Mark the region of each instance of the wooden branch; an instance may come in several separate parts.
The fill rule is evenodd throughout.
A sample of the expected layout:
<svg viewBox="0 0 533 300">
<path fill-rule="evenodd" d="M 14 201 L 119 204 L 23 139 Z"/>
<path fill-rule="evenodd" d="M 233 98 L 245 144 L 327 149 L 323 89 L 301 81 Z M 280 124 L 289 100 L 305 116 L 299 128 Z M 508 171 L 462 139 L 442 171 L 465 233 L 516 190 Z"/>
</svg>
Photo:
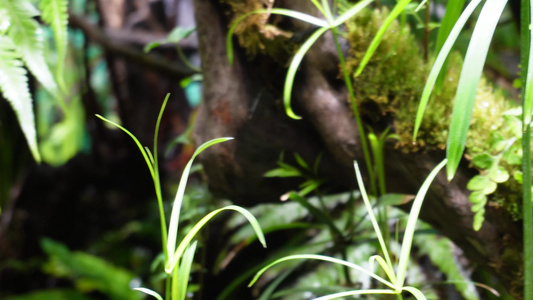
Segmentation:
<svg viewBox="0 0 533 300">
<path fill-rule="evenodd" d="M 146 54 L 140 51 L 134 49 L 124 44 L 118 43 L 105 34 L 98 28 L 77 14 L 69 13 L 69 26 L 82 30 L 88 38 L 101 46 L 109 53 L 119 56 L 148 68 L 152 69 L 167 76 L 181 79 L 193 75 L 194 71 L 185 66 L 162 59 L 150 54 Z"/>
</svg>

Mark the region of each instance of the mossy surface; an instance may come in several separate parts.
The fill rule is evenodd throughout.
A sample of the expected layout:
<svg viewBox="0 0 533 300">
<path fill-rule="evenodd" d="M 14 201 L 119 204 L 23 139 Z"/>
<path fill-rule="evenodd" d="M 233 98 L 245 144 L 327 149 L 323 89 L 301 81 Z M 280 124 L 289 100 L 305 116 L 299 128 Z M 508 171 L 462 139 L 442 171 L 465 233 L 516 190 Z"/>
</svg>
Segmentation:
<svg viewBox="0 0 533 300">
<path fill-rule="evenodd" d="M 399 137 L 397 148 L 404 152 L 428 151 L 445 148 L 457 85 L 462 65 L 462 58 L 457 52 L 450 55 L 444 83 L 439 91 L 435 91 L 426 110 L 419 133 L 414 144 L 412 136 L 416 114 L 423 89 L 432 64 L 425 62 L 415 39 L 408 26 L 401 27 L 399 22 L 393 22 L 385 34 L 379 47 L 363 72 L 358 76 L 353 76 L 356 100 L 361 107 L 378 107 L 371 112 L 363 111 L 367 120 L 377 121 L 384 120 L 389 123 Z M 517 135 L 504 113 L 517 105 L 503 96 L 486 78 L 482 78 L 479 84 L 466 147 L 466 158 L 471 158 L 484 152 L 494 157 L 501 155 L 503 150 L 495 146 L 503 141 L 512 141 Z M 364 11 L 347 22 L 347 36 L 350 46 L 348 65 L 353 75 L 374 37 L 388 15 L 387 8 L 380 9 Z M 488 205 L 504 207 L 516 220 L 522 215 L 518 210 L 521 199 L 519 184 L 511 175 L 507 181 L 500 184 Z M 519 170 L 519 166 L 507 163 L 505 159 L 499 159 L 498 163 L 512 175 Z M 489 171 L 475 167 L 483 174 Z"/>
</svg>

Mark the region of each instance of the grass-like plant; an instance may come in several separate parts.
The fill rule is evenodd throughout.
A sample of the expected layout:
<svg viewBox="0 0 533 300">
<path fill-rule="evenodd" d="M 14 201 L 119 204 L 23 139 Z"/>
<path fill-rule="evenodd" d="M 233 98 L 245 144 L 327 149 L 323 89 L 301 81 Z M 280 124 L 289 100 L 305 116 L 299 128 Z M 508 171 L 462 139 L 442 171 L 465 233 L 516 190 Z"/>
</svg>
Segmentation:
<svg viewBox="0 0 533 300">
<path fill-rule="evenodd" d="M 371 266 L 376 262 L 386 274 L 387 278 L 380 277 L 375 271 L 366 269 L 356 264 L 336 258 L 322 255 L 306 254 L 286 256 L 273 262 L 266 266 L 257 273 L 249 285 L 253 285 L 263 273 L 273 266 L 282 262 L 292 260 L 309 259 L 325 261 L 335 263 L 350 268 L 368 275 L 385 286 L 385 288 L 379 289 L 365 289 L 341 292 L 317 298 L 314 300 L 320 300 L 337 299 L 349 296 L 368 294 L 396 294 L 400 300 L 403 291 L 409 292 L 417 299 L 426 299 L 423 293 L 418 289 L 414 287 L 405 285 L 406 275 L 409 262 L 411 248 L 418 218 L 423 202 L 425 196 L 433 180 L 441 169 L 447 164 L 445 159 L 433 169 L 422 185 L 413 202 L 411 210 L 409 214 L 401 249 L 398 265 L 394 266 L 379 225 L 364 186 L 363 180 L 357 162 L 354 163 L 355 172 L 357 180 L 364 203 L 366 209 L 379 243 L 383 256 L 377 255 L 371 256 L 369 259 Z"/>
<path fill-rule="evenodd" d="M 180 211 L 189 175 L 194 159 L 203 151 L 213 145 L 233 139 L 229 137 L 213 139 L 199 146 L 190 159 L 184 169 L 173 204 L 169 225 L 167 230 L 165 214 L 164 210 L 158 164 L 157 145 L 159 128 L 163 113 L 170 95 L 167 94 L 160 111 L 156 124 L 154 138 L 153 154 L 147 147 L 143 147 L 139 141 L 133 134 L 123 127 L 116 123 L 106 119 L 98 114 L 97 117 L 114 126 L 119 128 L 131 137 L 138 147 L 147 165 L 153 180 L 160 213 L 160 222 L 162 237 L 162 247 L 165 259 L 165 271 L 167 275 L 166 290 L 166 299 L 171 300 L 184 300 L 186 296 L 187 288 L 195 252 L 197 247 L 197 243 L 194 239 L 195 235 L 215 216 L 224 211 L 236 211 L 240 213 L 248 220 L 262 245 L 266 247 L 264 235 L 259 224 L 254 216 L 244 208 L 234 205 L 230 205 L 213 211 L 206 215 L 188 231 L 179 243 L 177 239 L 178 235 Z M 163 297 L 155 291 L 145 288 L 135 288 L 139 291 L 155 297 L 159 300 L 163 300 Z"/>
<path fill-rule="evenodd" d="M 480 79 L 490 43 L 499 19 L 507 3 L 507 0 L 487 0 L 480 13 L 467 50 L 465 60 L 459 80 L 449 131 L 447 146 L 447 176 L 450 181 L 456 172 L 463 155 L 478 85 Z M 533 6 L 531 1 L 522 0 L 520 8 L 521 14 L 521 69 L 522 121 L 522 171 L 523 175 L 522 186 L 523 197 L 522 201 L 524 248 L 524 299 L 533 298 L 533 207 L 531 191 L 531 131 L 530 127 L 533 113 L 533 71 L 530 66 L 533 62 L 531 20 Z M 472 0 L 458 17 L 462 1 L 449 1 L 458 3 L 448 5 L 453 8 L 450 14 L 445 15 L 439 36 L 442 46 L 428 78 L 421 100 L 417 114 L 414 132 L 414 139 L 422 121 L 424 111 L 428 104 L 431 93 L 448 55 L 460 32 L 475 8 L 480 4 L 482 0 Z M 478 224 L 475 229 L 479 229 L 482 225 Z"/>
</svg>

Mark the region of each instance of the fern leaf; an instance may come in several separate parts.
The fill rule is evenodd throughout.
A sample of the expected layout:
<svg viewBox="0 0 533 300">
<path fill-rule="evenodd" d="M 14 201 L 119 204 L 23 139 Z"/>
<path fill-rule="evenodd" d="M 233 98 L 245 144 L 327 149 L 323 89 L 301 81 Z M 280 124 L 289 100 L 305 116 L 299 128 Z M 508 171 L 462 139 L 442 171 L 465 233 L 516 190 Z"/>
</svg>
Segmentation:
<svg viewBox="0 0 533 300">
<path fill-rule="evenodd" d="M 36 161 L 40 163 L 41 159 L 38 149 L 35 126 L 35 121 L 31 98 L 28 85 L 27 75 L 19 55 L 15 50 L 15 46 L 12 40 L 5 36 L 0 36 L 0 90 L 2 94 L 10 104 L 17 115 L 18 121 L 26 138 L 30 149 Z"/>
<path fill-rule="evenodd" d="M 64 66 L 64 61 L 66 57 L 67 44 L 68 40 L 68 31 L 67 27 L 68 23 L 68 0 L 42 0 L 39 7 L 42 13 L 41 16 L 44 21 L 51 26 L 54 35 L 57 54 L 56 79 L 60 87 L 64 91 L 66 91 L 66 85 L 65 85 L 63 72 Z"/>
<path fill-rule="evenodd" d="M 43 39 L 42 30 L 39 25 L 32 17 L 35 16 L 35 11 L 30 9 L 31 5 L 27 0 L 1 0 L 0 6 L 7 11 L 11 21 L 7 34 L 13 42 L 16 48 L 17 52 L 21 54 L 23 60 L 30 71 L 49 93 L 59 100 L 60 98 L 57 85 L 48 67 L 45 62 L 43 54 Z"/>
</svg>

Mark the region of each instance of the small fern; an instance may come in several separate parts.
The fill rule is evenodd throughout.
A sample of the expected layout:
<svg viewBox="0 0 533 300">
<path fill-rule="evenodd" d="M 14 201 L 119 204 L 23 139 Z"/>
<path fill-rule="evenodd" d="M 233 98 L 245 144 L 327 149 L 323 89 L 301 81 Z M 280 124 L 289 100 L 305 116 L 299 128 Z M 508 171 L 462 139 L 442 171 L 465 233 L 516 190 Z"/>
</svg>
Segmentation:
<svg viewBox="0 0 533 300">
<path fill-rule="evenodd" d="M 41 159 L 37 143 L 34 112 L 33 112 L 31 95 L 29 90 L 27 74 L 25 67 L 29 70 L 48 92 L 65 108 L 60 95 L 57 84 L 44 59 L 42 28 L 34 18 L 41 13 L 27 0 L 1 0 L 0 5 L 0 91 L 10 104 L 15 112 L 30 149 L 36 161 L 40 163 Z M 67 12 L 68 0 L 42 0 L 40 7 L 43 11 L 42 17 L 44 21 L 51 25 L 55 38 L 58 55 L 57 76 L 63 86 L 63 62 L 65 58 L 67 46 Z"/>
</svg>

